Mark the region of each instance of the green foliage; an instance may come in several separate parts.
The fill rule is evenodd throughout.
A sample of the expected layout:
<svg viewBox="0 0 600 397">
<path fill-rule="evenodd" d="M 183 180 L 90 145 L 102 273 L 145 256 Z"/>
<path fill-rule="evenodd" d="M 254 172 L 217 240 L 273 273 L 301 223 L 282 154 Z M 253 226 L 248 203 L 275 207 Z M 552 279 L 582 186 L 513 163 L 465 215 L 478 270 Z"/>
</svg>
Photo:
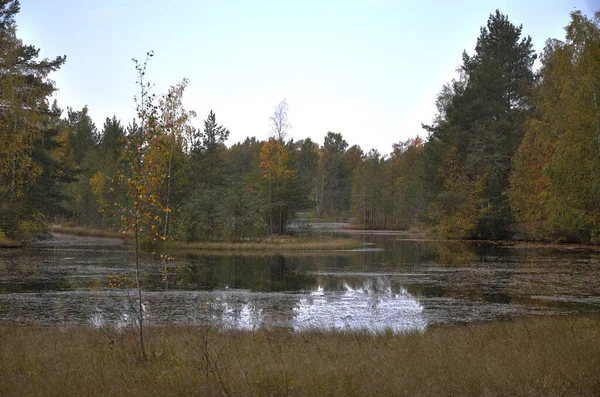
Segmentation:
<svg viewBox="0 0 600 397">
<path fill-rule="evenodd" d="M 248 187 L 243 183 L 236 183 L 228 189 L 226 197 L 225 206 L 224 235 L 228 240 L 237 241 L 247 240 L 262 237 L 266 234 L 267 226 L 261 211 L 262 207 L 262 203 L 259 197 L 253 189 Z"/>
<path fill-rule="evenodd" d="M 567 236 L 589 241 L 600 242 L 600 187 L 598 183 L 600 176 L 600 13 L 596 13 L 595 19 L 590 20 L 578 12 L 573 12 L 571 22 L 567 27 L 566 42 L 551 55 L 558 58 L 563 67 L 556 71 L 561 79 L 560 92 L 560 105 L 553 109 L 566 123 L 561 123 L 562 130 L 556 146 L 556 151 L 548 166 L 550 184 L 548 204 L 550 221 L 566 232 Z"/>
<path fill-rule="evenodd" d="M 121 216 L 123 231 L 134 235 L 136 242 L 136 251 L 138 246 L 138 240 L 157 240 L 160 235 L 159 227 L 162 222 L 161 214 L 171 209 L 164 208 L 157 192 L 162 172 L 160 160 L 156 155 L 159 134 L 157 108 L 155 104 L 155 95 L 150 93 L 152 86 L 145 78 L 147 63 L 154 53 L 149 52 L 145 62 L 141 64 L 134 60 L 138 74 L 138 84 L 140 88 L 140 95 L 136 99 L 138 117 L 140 124 L 133 124 L 129 127 L 121 155 L 121 166 L 119 170 L 118 181 L 128 198 L 126 205 L 121 207 Z"/>
<path fill-rule="evenodd" d="M 264 212 L 269 235 L 284 233 L 286 226 L 288 223 L 290 212 L 294 211 L 291 200 L 293 193 L 291 188 L 296 177 L 296 173 L 292 166 L 291 158 L 288 147 L 281 141 L 272 138 L 263 144 L 260 156 L 261 161 L 259 167 L 262 176 L 261 183 L 266 207 Z"/>
<path fill-rule="evenodd" d="M 597 182 L 600 177 L 600 116 L 599 110 L 600 80 L 600 12 L 591 21 L 580 12 L 574 12 L 570 23 L 566 28 L 566 41 L 548 40 L 542 58 L 541 80 L 536 89 L 536 110 L 526 123 L 526 134 L 515 159 L 515 171 L 512 176 L 511 203 L 523 222 L 548 221 L 546 228 L 551 234 L 544 237 L 572 240 L 600 242 L 600 220 L 598 213 L 600 206 L 600 188 Z"/>
<path fill-rule="evenodd" d="M 387 185 L 384 176 L 385 159 L 381 157 L 380 153 L 376 150 L 372 148 L 359 164 L 354 174 L 353 205 L 355 214 L 362 223 L 368 227 L 379 226 L 385 227 L 385 196 L 381 194 L 381 188 Z"/>
<path fill-rule="evenodd" d="M 423 215 L 423 188 L 421 175 L 423 152 L 423 141 L 417 137 L 393 145 L 393 151 L 389 158 L 380 155 L 378 151 L 372 149 L 368 154 L 364 156 L 354 172 L 352 207 L 356 221 L 367 228 L 402 229 L 407 229 L 412 225 L 419 224 Z"/>
<path fill-rule="evenodd" d="M 76 180 L 76 170 L 68 160 L 62 156 L 63 143 L 59 140 L 63 124 L 60 119 L 61 111 L 58 106 L 54 103 L 44 124 L 45 136 L 42 143 L 36 146 L 31 154 L 33 160 L 41 167 L 41 173 L 24 197 L 23 204 L 28 214 L 35 214 L 38 219 L 42 219 L 41 228 L 45 228 L 46 222 L 50 222 L 58 218 L 65 218 L 72 215 L 67 205 L 69 197 L 65 192 L 64 187 Z"/>
<path fill-rule="evenodd" d="M 66 57 L 38 60 L 39 50 L 18 40 L 14 16 L 19 12 L 19 1 L 0 0 L 0 229 L 7 238 L 23 238 L 43 230 L 48 221 L 67 220 L 78 225 L 137 232 L 139 239 L 155 240 L 175 237 L 185 240 L 246 240 L 285 232 L 300 211 L 310 211 L 321 219 L 353 219 L 364 227 L 405 229 L 415 226 L 436 226 L 446 235 L 464 238 L 506 238 L 514 220 L 538 228 L 535 237 L 600 243 L 600 12 L 591 19 L 573 11 L 564 41 L 549 39 L 542 54 L 542 66 L 537 77 L 532 70 L 535 57 L 530 38 L 498 11 L 490 15 L 486 25 L 481 28 L 473 54 L 463 53 L 458 78 L 443 86 L 436 100 L 437 114 L 432 125 L 424 127 L 429 135 L 425 143 L 419 137 L 395 144 L 389 156 L 348 145 L 341 133 L 328 132 L 321 147 L 309 138 L 300 141 L 286 140 L 290 127 L 287 101 L 279 102 L 269 120 L 270 139 L 265 142 L 252 137 L 228 147 L 229 130 L 218 123 L 212 109 L 200 130 L 191 125 L 196 113 L 182 106 L 188 79 L 169 88 L 167 94 L 155 98 L 144 76 L 146 64 L 136 63 L 141 96 L 136 99 L 138 118 L 126 130 L 115 117 L 107 118 L 99 133 L 85 107 L 78 111 L 68 107 L 64 119 L 56 105 L 51 106 L 47 98 L 56 90 L 48 75 L 62 66 Z"/>
<path fill-rule="evenodd" d="M 253 170 L 257 170 L 260 162 L 260 154 L 262 147 L 262 142 L 258 141 L 255 137 L 247 138 L 242 142 L 233 144 L 224 154 L 228 178 L 238 180 Z"/>
<path fill-rule="evenodd" d="M 54 83 L 48 78 L 50 73 L 60 68 L 65 63 L 65 57 L 58 57 L 52 60 L 46 59 L 39 61 L 39 50 L 33 46 L 23 44 L 16 34 L 15 16 L 19 11 L 19 2 L 2 0 L 0 4 L 0 227 L 9 238 L 25 237 L 31 232 L 44 228 L 43 215 L 38 208 L 31 208 L 30 204 L 35 200 L 31 195 L 37 195 L 38 189 L 32 189 L 43 175 L 47 183 L 48 174 L 53 167 L 48 164 L 40 164 L 50 156 L 44 144 L 44 139 L 53 140 L 49 130 L 53 113 L 47 98 L 55 91 Z M 29 227 L 33 223 L 42 227 Z"/>
<path fill-rule="evenodd" d="M 2 34 L 7 30 L 11 29 L 14 25 L 15 21 L 14 20 L 15 16 L 20 10 L 20 5 L 19 0 L 0 0 L 0 34 Z"/>
<path fill-rule="evenodd" d="M 196 131 L 193 137 L 191 153 L 192 168 L 194 181 L 195 184 L 201 184 L 210 189 L 224 184 L 225 174 L 223 154 L 225 150 L 225 143 L 229 135 L 229 130 L 222 126 L 217 124 L 215 113 L 211 110 L 207 118 L 204 122 L 204 131 Z"/>
<path fill-rule="evenodd" d="M 101 165 L 106 161 L 99 150 L 99 143 L 100 135 L 89 114 L 88 108 L 84 107 L 79 111 L 67 108 L 67 117 L 64 122 L 66 134 L 65 141 L 66 146 L 64 150 L 65 160 L 69 162 L 76 171 L 76 181 L 68 186 L 67 193 L 71 198 L 70 203 L 70 210 L 75 216 L 74 220 L 77 225 L 101 225 L 101 219 L 98 213 L 101 208 L 97 199 L 94 195 L 90 181 L 98 171 L 102 170 L 105 175 L 109 175 Z M 113 157 L 113 164 L 118 164 Z"/>
<path fill-rule="evenodd" d="M 192 192 L 187 202 L 183 207 L 183 215 L 178 236 L 183 238 L 188 241 L 203 240 L 217 240 L 223 238 L 223 226 L 225 213 L 224 198 L 225 191 L 222 187 L 207 189 L 204 187 L 199 187 Z"/>
<path fill-rule="evenodd" d="M 512 158 L 523 136 L 523 122 L 529 111 L 529 97 L 534 78 L 532 68 L 535 58 L 530 37 L 521 38 L 521 28 L 513 25 L 506 16 L 497 11 L 490 16 L 486 27 L 482 27 L 473 56 L 463 53 L 463 63 L 460 69 L 462 77 L 443 89 L 438 98 L 438 107 L 441 111 L 435 125 L 425 127 L 430 133 L 428 145 L 434 147 L 426 152 L 437 166 L 428 168 L 424 175 L 429 179 L 429 183 L 437 183 L 436 195 L 429 204 L 440 212 L 439 218 L 443 229 L 449 234 L 464 237 L 499 238 L 506 235 L 508 225 L 512 220 L 506 192 L 508 188 Z"/>
<path fill-rule="evenodd" d="M 293 160 L 299 184 L 303 187 L 305 196 L 310 197 L 313 202 L 316 201 L 316 195 L 317 177 L 319 161 L 318 145 L 309 138 L 307 138 L 291 144 L 293 152 Z"/>
<path fill-rule="evenodd" d="M 87 153 L 97 145 L 99 139 L 99 135 L 97 129 L 90 116 L 87 106 L 84 106 L 81 111 L 75 111 L 71 108 L 67 108 L 67 121 L 70 128 L 69 144 L 72 150 L 75 162 L 77 165 L 81 165 Z"/>
<path fill-rule="evenodd" d="M 359 146 L 354 146 L 348 149 L 348 144 L 339 133 L 328 132 L 325 137 L 323 146 L 320 155 L 319 163 L 316 200 L 317 202 L 317 216 L 322 217 L 340 217 L 345 218 L 348 214 L 350 210 L 350 204 L 352 192 L 352 183 L 354 170 L 360 162 L 362 151 Z"/>
<path fill-rule="evenodd" d="M 225 143 L 229 135 L 229 130 L 217 123 L 215 113 L 211 110 L 207 118 L 204 122 L 204 131 L 193 131 L 190 157 L 189 180 L 193 183 L 186 199 L 187 203 L 183 207 L 182 230 L 178 231 L 180 236 L 185 236 L 186 240 L 206 239 L 210 240 L 223 238 L 224 230 L 225 202 L 223 198 L 226 194 L 226 166 L 224 158 Z"/>
<path fill-rule="evenodd" d="M 400 144 L 394 145 L 394 150 L 391 155 L 389 169 L 389 177 L 392 181 L 388 194 L 391 200 L 390 216 L 393 227 L 398 228 L 407 228 L 413 225 L 418 224 L 423 220 L 424 214 L 424 188 L 422 182 L 423 154 L 424 149 L 422 139 L 418 136 L 414 139 L 410 139 Z"/>
<path fill-rule="evenodd" d="M 120 217 L 120 209 L 126 205 L 127 201 L 126 191 L 123 186 L 116 183 L 119 175 L 119 170 L 123 167 L 121 156 L 126 138 L 126 130 L 114 116 L 106 119 L 98 144 L 88 153 L 89 159 L 83 160 L 88 166 L 81 177 L 83 181 L 88 183 L 97 206 L 97 211 L 101 214 L 88 214 L 88 219 L 98 218 L 98 224 L 107 229 L 117 229 L 121 226 Z"/>
</svg>

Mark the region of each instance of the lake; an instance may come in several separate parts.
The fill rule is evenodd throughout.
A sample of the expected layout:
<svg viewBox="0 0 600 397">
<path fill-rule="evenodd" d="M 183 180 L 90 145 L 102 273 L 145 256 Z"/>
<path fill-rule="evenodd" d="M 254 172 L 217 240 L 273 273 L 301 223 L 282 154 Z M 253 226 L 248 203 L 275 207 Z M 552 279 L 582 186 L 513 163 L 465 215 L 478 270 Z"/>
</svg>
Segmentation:
<svg viewBox="0 0 600 397">
<path fill-rule="evenodd" d="M 364 248 L 352 251 L 273 253 L 168 253 L 174 257 L 164 263 L 158 255 L 144 254 L 142 259 L 145 317 L 150 325 L 203 325 L 250 330 L 262 327 L 282 327 L 296 330 L 315 329 L 354 329 L 406 331 L 438 325 L 477 322 L 536 315 L 586 313 L 598 313 L 600 309 L 600 251 L 588 247 L 524 246 L 504 246 L 482 242 L 410 240 L 401 234 L 354 235 L 364 241 Z M 22 325 L 63 326 L 78 325 L 124 327 L 130 324 L 135 293 L 132 289 L 134 254 L 118 240 L 58 235 L 51 239 L 38 242 L 26 249 L 0 249 L 0 322 Z M 117 286 L 109 288 L 109 279 Z"/>
</svg>

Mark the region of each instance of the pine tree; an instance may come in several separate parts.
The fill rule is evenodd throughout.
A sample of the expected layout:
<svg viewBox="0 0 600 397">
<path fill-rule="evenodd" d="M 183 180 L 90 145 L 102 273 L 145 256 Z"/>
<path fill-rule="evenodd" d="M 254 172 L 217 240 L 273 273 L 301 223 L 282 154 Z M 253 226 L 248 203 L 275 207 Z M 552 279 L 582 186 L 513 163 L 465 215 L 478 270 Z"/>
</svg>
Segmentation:
<svg viewBox="0 0 600 397">
<path fill-rule="evenodd" d="M 218 239 L 224 231 L 223 227 L 225 207 L 225 182 L 226 184 L 224 155 L 225 149 L 225 143 L 229 135 L 229 130 L 217 123 L 215 113 L 211 110 L 205 122 L 203 132 L 195 131 L 191 145 L 190 168 L 190 180 L 194 183 L 184 211 L 184 237 L 190 240 L 203 239 Z"/>
<path fill-rule="evenodd" d="M 535 78 L 532 67 L 536 57 L 533 50 L 530 37 L 522 37 L 522 27 L 513 25 L 506 16 L 497 11 L 490 15 L 487 26 L 481 28 L 473 56 L 464 53 L 460 79 L 445 89 L 438 99 L 443 109 L 437 123 L 432 127 L 425 127 L 430 133 L 431 146 L 438 146 L 436 155 L 443 188 L 436 199 L 438 207 L 442 209 L 441 224 L 447 233 L 467 237 L 500 238 L 506 233 L 508 224 L 512 219 L 506 193 L 508 189 L 512 158 L 524 134 L 524 121 L 529 112 L 529 97 Z"/>
<path fill-rule="evenodd" d="M 22 204 L 30 188 L 44 171 L 43 167 L 33 155 L 35 148 L 43 143 L 47 133 L 45 129 L 52 114 L 48 98 L 55 90 L 54 83 L 47 78 L 51 72 L 57 70 L 64 64 L 66 57 L 57 57 L 52 60 L 45 59 L 38 61 L 39 50 L 33 46 L 24 44 L 17 37 L 14 17 L 19 11 L 19 1 L 0 0 L 0 227 L 8 236 L 15 237 L 27 234 L 27 226 L 36 214 L 27 213 Z"/>
</svg>

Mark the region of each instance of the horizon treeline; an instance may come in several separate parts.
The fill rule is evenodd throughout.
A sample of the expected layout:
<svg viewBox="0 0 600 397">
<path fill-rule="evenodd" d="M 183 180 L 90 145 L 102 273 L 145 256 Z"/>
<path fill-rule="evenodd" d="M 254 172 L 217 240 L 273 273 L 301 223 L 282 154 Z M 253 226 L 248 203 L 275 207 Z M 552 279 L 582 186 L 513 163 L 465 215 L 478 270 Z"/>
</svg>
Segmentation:
<svg viewBox="0 0 600 397">
<path fill-rule="evenodd" d="M 362 227 L 392 229 L 435 228 L 448 237 L 492 239 L 509 238 L 524 230 L 531 238 L 600 243 L 600 12 L 592 18 L 573 11 L 564 40 L 548 39 L 540 57 L 540 68 L 534 71 L 535 54 L 530 38 L 498 11 L 490 15 L 486 25 L 481 28 L 473 54 L 464 51 L 458 77 L 443 86 L 436 100 L 438 112 L 431 125 L 422 125 L 427 135 L 394 144 L 390 155 L 348 144 L 341 133 L 328 132 L 323 142 L 289 139 L 288 105 L 285 100 L 276 105 L 269 121 L 270 138 L 264 141 L 251 137 L 227 147 L 229 130 L 218 123 L 217 115 L 211 110 L 200 129 L 193 125 L 197 113 L 182 106 L 188 79 L 171 86 L 165 96 L 153 96 L 144 78 L 151 52 L 144 64 L 134 63 L 139 75 L 138 118 L 126 125 L 114 117 L 107 117 L 101 129 L 92 122 L 87 108 L 62 110 L 48 99 L 56 89 L 48 76 L 65 62 L 66 57 L 38 60 L 39 50 L 18 40 L 15 17 L 19 10 L 18 0 L 0 0 L 0 238 L 23 239 L 44 231 L 49 223 L 57 222 L 125 231 L 132 213 L 144 232 L 156 239 L 203 240 L 243 240 L 284 233 L 300 213 L 303 219 L 339 220 L 350 219 Z"/>
</svg>

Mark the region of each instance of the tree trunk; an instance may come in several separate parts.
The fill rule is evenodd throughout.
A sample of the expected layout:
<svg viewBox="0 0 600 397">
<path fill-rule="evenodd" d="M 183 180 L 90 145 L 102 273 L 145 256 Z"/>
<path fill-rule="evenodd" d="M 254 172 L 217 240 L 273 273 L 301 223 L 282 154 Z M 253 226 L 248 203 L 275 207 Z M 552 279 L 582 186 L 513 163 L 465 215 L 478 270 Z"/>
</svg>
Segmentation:
<svg viewBox="0 0 600 397">
<path fill-rule="evenodd" d="M 163 235 L 166 239 L 168 237 L 170 216 L 170 203 L 171 181 L 172 164 L 173 152 L 173 138 L 172 138 L 170 144 L 171 148 L 170 149 L 169 163 L 167 177 L 167 183 L 166 204 L 166 208 L 165 223 L 164 228 Z M 173 136 L 173 132 L 171 132 L 171 138 Z"/>
<path fill-rule="evenodd" d="M 139 333 L 139 337 L 141 353 L 142 358 L 146 361 L 146 354 L 144 342 L 143 327 L 143 309 L 142 294 L 139 273 L 140 275 L 139 256 L 139 204 L 136 199 L 134 206 L 135 216 L 135 276 L 137 289 L 138 301 L 138 315 Z"/>
</svg>

